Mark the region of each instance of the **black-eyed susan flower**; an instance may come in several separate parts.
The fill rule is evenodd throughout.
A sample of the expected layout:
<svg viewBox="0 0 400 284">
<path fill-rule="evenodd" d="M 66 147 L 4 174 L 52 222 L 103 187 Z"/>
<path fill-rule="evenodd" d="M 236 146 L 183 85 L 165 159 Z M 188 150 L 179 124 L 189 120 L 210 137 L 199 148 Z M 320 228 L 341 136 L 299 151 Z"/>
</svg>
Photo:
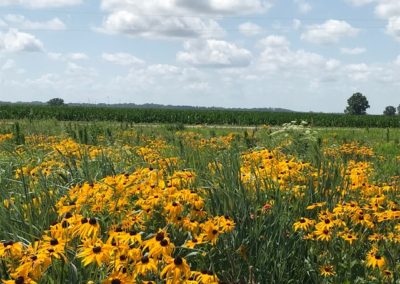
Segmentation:
<svg viewBox="0 0 400 284">
<path fill-rule="evenodd" d="M 381 269 L 385 266 L 386 262 L 384 256 L 381 254 L 379 252 L 377 247 L 374 247 L 368 252 L 367 257 L 367 266 L 373 268 L 377 268 Z"/>
<path fill-rule="evenodd" d="M 77 255 L 78 258 L 82 258 L 82 262 L 84 266 L 86 266 L 92 263 L 94 263 L 100 266 L 105 263 L 108 263 L 110 259 L 110 254 L 112 250 L 112 246 L 108 244 L 104 244 L 100 239 L 93 241 L 94 240 L 89 240 L 85 241 L 80 249 L 80 251 Z"/>
<path fill-rule="evenodd" d="M 179 283 L 186 280 L 190 277 L 190 268 L 185 259 L 181 257 L 178 256 L 173 259 L 168 260 L 169 264 L 163 268 L 163 269 L 160 274 L 161 277 L 165 279 L 166 283 Z"/>
<path fill-rule="evenodd" d="M 320 266 L 319 271 L 320 269 L 320 275 L 324 277 L 329 277 L 335 275 L 336 273 L 333 266 L 331 265 L 322 265 L 324 266 Z"/>
<path fill-rule="evenodd" d="M 293 225 L 294 231 L 303 230 L 303 231 L 307 231 L 315 222 L 314 220 L 303 217 L 298 220 L 300 221 L 295 222 Z"/>
<path fill-rule="evenodd" d="M 135 270 L 135 274 L 144 276 L 149 273 L 156 273 L 157 271 L 157 264 L 155 260 L 147 255 L 145 255 L 136 263 Z"/>
</svg>

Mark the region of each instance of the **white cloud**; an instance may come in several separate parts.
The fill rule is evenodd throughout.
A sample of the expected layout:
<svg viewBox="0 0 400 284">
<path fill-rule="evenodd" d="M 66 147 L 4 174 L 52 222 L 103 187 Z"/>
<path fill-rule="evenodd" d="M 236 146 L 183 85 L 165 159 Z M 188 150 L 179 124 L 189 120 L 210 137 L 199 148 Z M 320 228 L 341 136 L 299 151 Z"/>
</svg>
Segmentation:
<svg viewBox="0 0 400 284">
<path fill-rule="evenodd" d="M 298 30 L 301 28 L 302 24 L 301 20 L 297 19 L 294 19 L 292 23 L 292 25 L 293 29 L 297 31 Z"/>
<path fill-rule="evenodd" d="M 1 70 L 4 71 L 12 69 L 16 67 L 16 64 L 14 60 L 10 59 L 9 59 L 2 65 Z"/>
<path fill-rule="evenodd" d="M 364 63 L 360 63 L 362 64 L 350 64 L 346 66 L 345 70 L 349 78 L 355 81 L 366 81 L 369 77 L 370 76 L 372 71 L 370 67 L 366 64 Z"/>
<path fill-rule="evenodd" d="M 78 5 L 82 3 L 82 0 L 0 0 L 0 6 L 13 6 L 18 5 L 30 8 L 50 8 L 68 6 Z"/>
<path fill-rule="evenodd" d="M 102 53 L 102 58 L 107 61 L 115 64 L 124 66 L 137 65 L 142 65 L 146 62 L 130 54 L 126 53 Z"/>
<path fill-rule="evenodd" d="M 396 16 L 400 16 L 400 1 L 394 0 L 379 0 L 378 4 L 375 8 L 375 13 L 380 17 L 384 18 L 388 18 Z"/>
<path fill-rule="evenodd" d="M 177 54 L 177 60 L 181 62 L 195 66 L 206 67 L 224 68 L 227 67 L 244 67 L 250 64 L 252 57 L 251 52 L 246 49 L 239 47 L 232 43 L 226 41 L 210 39 L 208 40 L 202 40 L 186 41 L 184 44 L 185 51 L 182 51 Z"/>
<path fill-rule="evenodd" d="M 396 39 L 400 41 L 400 16 L 396 17 L 393 17 L 389 18 L 386 28 L 387 33 L 392 36 Z"/>
<path fill-rule="evenodd" d="M 374 2 L 377 0 L 346 0 L 346 2 L 347 2 L 353 5 L 354 6 L 358 6 L 356 7 L 363 6 Z"/>
<path fill-rule="evenodd" d="M 13 52 L 27 51 L 28 52 L 36 52 L 43 51 L 43 46 L 42 42 L 32 35 L 28 33 L 20 32 L 16 29 L 11 29 L 6 33 L 0 33 L 0 51 Z"/>
<path fill-rule="evenodd" d="M 301 50 L 292 50 L 289 42 L 286 37 L 274 35 L 271 35 L 261 40 L 258 44 L 262 51 L 258 60 L 258 67 L 262 70 L 270 73 L 268 74 L 274 74 L 278 73 L 287 76 L 312 76 L 310 74 L 319 75 L 325 72 L 327 73 L 335 71 L 339 68 L 340 62 L 333 59 L 327 59 L 318 54 Z M 298 72 L 300 70 L 303 72 Z"/>
<path fill-rule="evenodd" d="M 394 64 L 400 66 L 400 55 L 398 57 L 397 55 L 396 61 L 395 59 Z"/>
<path fill-rule="evenodd" d="M 342 54 L 351 55 L 358 55 L 366 52 L 366 48 L 357 47 L 355 48 L 341 48 L 340 50 Z"/>
<path fill-rule="evenodd" d="M 152 0 L 142 1 L 120 0 L 102 0 L 101 5 L 102 10 L 109 12 L 104 21 L 100 30 L 110 33 L 120 33 L 129 35 L 161 38 L 165 37 L 180 38 L 216 38 L 224 35 L 224 31 L 217 21 L 219 15 L 245 15 L 255 13 L 262 13 L 268 10 L 271 6 L 271 0 L 204 0 L 200 1 L 196 0 Z M 207 20 L 204 16 L 208 16 Z"/>
<path fill-rule="evenodd" d="M 69 59 L 78 61 L 81 60 L 85 60 L 89 59 L 88 55 L 87 55 L 84 53 L 69 53 L 68 56 Z"/>
<path fill-rule="evenodd" d="M 4 19 L 8 24 L 10 26 L 15 27 L 13 28 L 32 30 L 42 29 L 51 30 L 64 30 L 66 27 L 64 23 L 58 18 L 54 18 L 50 20 L 42 22 L 37 22 L 28 20 L 27 18 L 21 15 L 9 14 L 4 17 Z"/>
<path fill-rule="evenodd" d="M 149 0 L 145 1 L 115 0 L 102 0 L 101 4 L 101 8 L 107 11 L 130 10 L 140 10 L 149 12 L 152 11 L 156 13 L 162 12 L 177 15 L 187 15 L 187 13 L 191 13 L 192 15 L 199 14 L 214 14 L 218 15 L 229 14 L 246 14 L 266 12 L 272 5 L 272 1 L 268 0 L 204 0 L 200 1 L 196 0 Z"/>
<path fill-rule="evenodd" d="M 228 14 L 245 14 L 258 13 L 263 12 L 271 7 L 271 2 L 263 0 L 201 0 L 203 1 L 195 0 L 176 0 L 177 6 L 184 7 L 191 11 L 196 12 L 205 13 Z"/>
<path fill-rule="evenodd" d="M 7 23 L 5 22 L 0 18 L 0 28 L 4 28 L 8 27 Z"/>
<path fill-rule="evenodd" d="M 60 53 L 49 52 L 47 55 L 51 60 L 66 61 L 72 60 L 73 61 L 88 60 L 89 58 L 89 56 L 87 54 L 79 52 L 73 53 L 68 53 L 64 54 Z"/>
<path fill-rule="evenodd" d="M 294 2 L 297 6 L 298 11 L 303 14 L 305 14 L 311 11 L 312 9 L 312 5 L 304 0 L 294 0 Z"/>
<path fill-rule="evenodd" d="M 258 25 L 250 22 L 246 22 L 239 25 L 239 32 L 244 35 L 247 36 L 255 36 L 260 34 L 264 30 Z"/>
<path fill-rule="evenodd" d="M 195 17 L 175 17 L 153 16 L 149 16 L 139 12 L 131 12 L 123 10 L 111 13 L 104 21 L 102 31 L 110 33 L 120 33 L 135 36 L 153 37 L 160 38 L 166 37 L 179 38 L 202 37 L 219 36 L 223 35 L 224 31 L 216 21 L 211 19 L 207 20 L 203 20 Z"/>
<path fill-rule="evenodd" d="M 353 27 L 345 21 L 333 20 L 328 20 L 324 23 L 319 25 L 314 25 L 308 26 L 305 32 L 301 36 L 302 39 L 313 43 L 322 44 L 331 44 L 339 42 L 340 39 L 344 37 L 350 37 L 354 36 L 358 34 L 359 30 Z"/>
</svg>

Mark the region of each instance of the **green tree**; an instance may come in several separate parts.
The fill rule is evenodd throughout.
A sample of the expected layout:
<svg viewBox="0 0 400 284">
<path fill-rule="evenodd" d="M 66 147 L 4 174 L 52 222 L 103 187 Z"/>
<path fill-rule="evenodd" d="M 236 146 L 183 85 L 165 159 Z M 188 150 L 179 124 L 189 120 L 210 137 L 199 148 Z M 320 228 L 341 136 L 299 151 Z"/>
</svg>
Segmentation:
<svg viewBox="0 0 400 284">
<path fill-rule="evenodd" d="M 361 93 L 357 92 L 352 95 L 348 100 L 348 105 L 344 112 L 347 114 L 358 115 L 362 115 L 366 114 L 366 109 L 370 107 L 367 98 L 363 95 Z"/>
<path fill-rule="evenodd" d="M 396 114 L 396 108 L 393 106 L 387 106 L 384 111 L 383 114 L 385 115 L 392 116 Z"/>
<path fill-rule="evenodd" d="M 400 115 L 400 103 L 399 106 L 397 108 L 397 114 Z"/>
<path fill-rule="evenodd" d="M 50 106 L 60 106 L 64 105 L 64 100 L 60 98 L 54 98 L 50 100 L 46 103 Z"/>
</svg>

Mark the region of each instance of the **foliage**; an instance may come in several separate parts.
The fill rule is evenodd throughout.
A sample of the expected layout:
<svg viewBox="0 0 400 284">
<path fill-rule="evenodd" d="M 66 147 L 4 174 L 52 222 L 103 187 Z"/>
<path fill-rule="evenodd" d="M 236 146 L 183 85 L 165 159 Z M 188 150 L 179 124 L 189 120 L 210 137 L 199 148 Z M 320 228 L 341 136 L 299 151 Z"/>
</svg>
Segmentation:
<svg viewBox="0 0 400 284">
<path fill-rule="evenodd" d="M 393 106 L 387 106 L 384 111 L 383 114 L 385 115 L 392 116 L 396 114 L 396 108 Z"/>
<path fill-rule="evenodd" d="M 242 131 L 202 128 L 191 129 L 165 126 L 131 127 L 125 123 L 63 123 L 52 121 L 18 121 L 0 124 L 0 227 L 0 281 L 7 283 L 174 283 L 342 283 L 397 283 L 399 279 L 400 185 L 400 147 L 398 142 L 385 138 L 385 129 L 315 129 L 303 123 L 292 122 L 278 128 L 265 127 L 245 136 Z M 393 137 L 400 131 L 392 129 Z"/>
<path fill-rule="evenodd" d="M 362 115 L 366 114 L 366 110 L 370 107 L 368 101 L 366 97 L 360 93 L 354 93 L 348 100 L 348 105 L 344 112 L 347 114 L 358 115 Z"/>
<path fill-rule="evenodd" d="M 310 126 L 327 127 L 400 127 L 400 117 L 377 115 L 351 116 L 340 114 L 306 113 L 274 113 L 251 111 L 207 110 L 179 110 L 157 109 L 118 109 L 106 108 L 61 106 L 56 108 L 45 106 L 7 105 L 0 105 L 0 119 L 19 119 L 42 120 L 54 119 L 60 121 L 113 121 L 130 124 L 139 123 L 149 124 L 150 123 L 160 123 L 168 125 L 175 125 L 181 127 L 182 124 L 219 125 L 237 125 L 241 126 L 254 125 L 280 125 L 294 121 L 308 121 Z"/>
<path fill-rule="evenodd" d="M 53 98 L 51 99 L 46 103 L 50 106 L 63 106 L 64 104 L 64 100 L 61 98 Z"/>
</svg>

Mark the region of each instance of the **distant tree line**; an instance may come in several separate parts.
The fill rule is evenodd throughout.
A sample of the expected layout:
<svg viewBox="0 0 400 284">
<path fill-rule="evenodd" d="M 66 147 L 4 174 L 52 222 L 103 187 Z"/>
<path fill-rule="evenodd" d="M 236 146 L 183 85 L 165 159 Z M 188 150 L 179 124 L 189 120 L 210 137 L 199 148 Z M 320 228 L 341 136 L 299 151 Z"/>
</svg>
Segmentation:
<svg viewBox="0 0 400 284">
<path fill-rule="evenodd" d="M 357 92 L 352 95 L 348 100 L 348 105 L 346 108 L 344 112 L 347 114 L 356 115 L 364 115 L 366 114 L 366 110 L 370 107 L 369 103 L 366 97 L 361 93 Z M 383 114 L 388 116 L 392 116 L 396 114 L 396 108 L 393 106 L 387 106 L 383 112 Z M 400 104 L 397 108 L 397 114 L 400 115 Z"/>
</svg>

